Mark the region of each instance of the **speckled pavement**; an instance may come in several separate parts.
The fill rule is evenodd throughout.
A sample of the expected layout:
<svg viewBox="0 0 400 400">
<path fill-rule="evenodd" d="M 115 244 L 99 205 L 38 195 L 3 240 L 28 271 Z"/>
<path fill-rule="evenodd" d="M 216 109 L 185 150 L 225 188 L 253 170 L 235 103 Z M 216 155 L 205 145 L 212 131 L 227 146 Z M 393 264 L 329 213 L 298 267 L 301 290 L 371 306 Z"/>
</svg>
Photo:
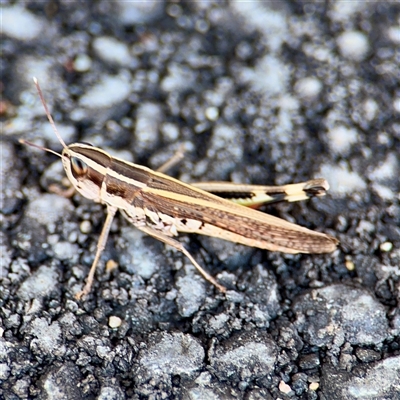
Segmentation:
<svg viewBox="0 0 400 400">
<path fill-rule="evenodd" d="M 400 179 L 400 98 L 399 83 L 400 5 L 393 2 L 188 2 L 16 2 L 2 2 L 1 110 L 0 399 L 330 399 L 397 399 L 400 391 Z M 258 184 L 283 184 L 324 177 L 332 186 L 326 197 L 300 203 L 267 207 L 266 212 L 340 239 L 339 250 L 327 255 L 289 255 L 274 253 L 196 235 L 181 235 L 179 239 L 208 271 L 229 289 L 225 296 L 201 278 L 185 257 L 133 228 L 122 218 L 116 218 L 90 294 L 83 302 L 74 298 L 85 282 L 105 215 L 103 207 L 76 195 L 64 199 L 50 190 L 52 184 L 66 185 L 62 164 L 55 156 L 17 143 L 22 138 L 58 151 L 62 148 L 47 121 L 31 78 L 36 75 L 65 142 L 86 141 L 122 158 L 157 169 L 183 144 L 187 154 L 170 174 L 184 181 L 228 180 Z"/>
</svg>

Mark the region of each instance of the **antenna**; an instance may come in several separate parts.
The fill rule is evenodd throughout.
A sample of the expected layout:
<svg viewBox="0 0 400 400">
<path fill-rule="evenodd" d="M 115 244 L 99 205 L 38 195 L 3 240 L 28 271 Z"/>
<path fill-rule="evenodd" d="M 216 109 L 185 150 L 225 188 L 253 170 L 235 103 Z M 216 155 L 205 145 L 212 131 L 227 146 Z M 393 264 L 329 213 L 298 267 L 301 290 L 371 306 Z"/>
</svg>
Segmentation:
<svg viewBox="0 0 400 400">
<path fill-rule="evenodd" d="M 53 119 L 49 111 L 42 92 L 40 86 L 36 77 L 33 77 L 33 80 L 37 89 L 41 101 L 43 105 L 48 119 L 58 139 L 64 148 L 67 148 L 67 145 L 66 145 L 58 131 Z M 37 146 L 33 146 L 40 148 L 44 150 L 48 150 L 49 149 L 42 148 Z M 25 141 L 25 143 L 29 144 L 30 143 Z"/>
<path fill-rule="evenodd" d="M 44 151 L 49 152 L 53 154 L 58 156 L 58 157 L 62 158 L 62 155 L 52 150 L 38 145 L 23 139 L 18 139 L 19 143 L 29 145 L 29 146 L 37 148 Z"/>
</svg>

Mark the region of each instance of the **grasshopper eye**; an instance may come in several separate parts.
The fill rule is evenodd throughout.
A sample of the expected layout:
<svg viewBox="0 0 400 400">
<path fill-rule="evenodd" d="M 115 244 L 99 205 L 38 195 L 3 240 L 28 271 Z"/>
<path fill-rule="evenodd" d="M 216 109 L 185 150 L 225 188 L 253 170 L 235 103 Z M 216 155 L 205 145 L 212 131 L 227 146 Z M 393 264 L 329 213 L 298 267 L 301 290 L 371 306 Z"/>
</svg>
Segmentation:
<svg viewBox="0 0 400 400">
<path fill-rule="evenodd" d="M 74 157 L 72 157 L 71 160 L 71 164 L 73 171 L 76 175 L 81 176 L 86 174 L 88 170 L 88 166 L 83 161 L 78 158 Z"/>
</svg>

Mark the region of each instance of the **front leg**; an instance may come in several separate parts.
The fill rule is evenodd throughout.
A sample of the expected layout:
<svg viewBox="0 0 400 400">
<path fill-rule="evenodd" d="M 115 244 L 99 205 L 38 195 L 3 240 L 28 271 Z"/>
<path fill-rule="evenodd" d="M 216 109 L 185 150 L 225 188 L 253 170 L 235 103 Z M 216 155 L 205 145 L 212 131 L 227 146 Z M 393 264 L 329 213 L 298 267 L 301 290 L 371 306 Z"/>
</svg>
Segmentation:
<svg viewBox="0 0 400 400">
<path fill-rule="evenodd" d="M 118 209 L 118 208 L 111 206 L 107 206 L 107 215 L 106 220 L 102 229 L 102 231 L 97 244 L 97 249 L 95 257 L 88 276 L 87 281 L 82 291 L 78 292 L 75 296 L 79 301 L 83 296 L 87 295 L 90 291 L 93 283 L 95 271 L 101 255 L 105 247 L 110 230 L 113 219 Z"/>
</svg>

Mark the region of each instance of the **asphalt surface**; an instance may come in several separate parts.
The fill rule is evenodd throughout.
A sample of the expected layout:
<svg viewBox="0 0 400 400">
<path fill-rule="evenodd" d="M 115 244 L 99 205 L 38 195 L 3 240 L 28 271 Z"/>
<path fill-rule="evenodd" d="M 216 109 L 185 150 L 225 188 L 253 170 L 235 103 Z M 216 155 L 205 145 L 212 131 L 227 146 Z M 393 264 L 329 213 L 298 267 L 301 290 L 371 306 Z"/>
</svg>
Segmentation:
<svg viewBox="0 0 400 400">
<path fill-rule="evenodd" d="M 399 83 L 400 5 L 393 3 L 331 2 L 323 5 L 298 2 L 260 3 L 253 2 L 139 3 L 101 1 L 95 3 L 55 2 L 2 3 L 1 138 L 0 398 L 9 399 L 400 399 L 400 179 L 400 98 Z M 284 255 L 194 235 L 181 235 L 179 239 L 203 267 L 229 289 L 224 295 L 203 279 L 183 255 L 140 233 L 122 217 L 115 220 L 97 272 L 93 290 L 83 301 L 75 299 L 87 276 L 105 216 L 103 207 L 76 194 L 67 199 L 53 192 L 54 185 L 67 185 L 60 160 L 51 154 L 17 143 L 21 138 L 60 152 L 61 146 L 46 119 L 31 77 L 37 76 L 64 142 L 88 142 L 122 158 L 157 169 L 183 144 L 186 157 L 168 173 L 186 182 L 220 180 L 259 184 L 288 184 L 323 176 L 332 186 L 326 197 L 295 204 L 278 204 L 263 211 L 335 237 L 341 242 L 335 253 L 323 255 Z"/>
</svg>

